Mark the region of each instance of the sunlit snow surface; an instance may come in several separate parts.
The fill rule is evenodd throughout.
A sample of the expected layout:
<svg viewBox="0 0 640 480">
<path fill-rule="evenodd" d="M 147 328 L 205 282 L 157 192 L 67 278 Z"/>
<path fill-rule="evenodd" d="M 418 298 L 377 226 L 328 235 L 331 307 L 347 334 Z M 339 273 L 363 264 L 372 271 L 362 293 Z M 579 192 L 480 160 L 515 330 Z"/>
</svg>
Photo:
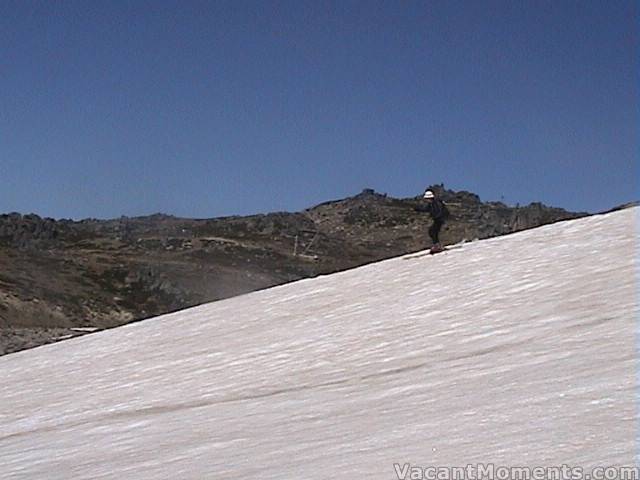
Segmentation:
<svg viewBox="0 0 640 480">
<path fill-rule="evenodd" d="M 302 281 L 187 310 L 148 321 L 0 358 L 0 479 L 318 479 L 397 478 L 392 464 L 462 466 L 474 462 L 511 466 L 594 465 L 634 464 L 636 425 L 635 325 L 638 318 L 635 209 L 553 225 L 465 246 L 434 257 L 389 260 L 342 273 Z"/>
</svg>

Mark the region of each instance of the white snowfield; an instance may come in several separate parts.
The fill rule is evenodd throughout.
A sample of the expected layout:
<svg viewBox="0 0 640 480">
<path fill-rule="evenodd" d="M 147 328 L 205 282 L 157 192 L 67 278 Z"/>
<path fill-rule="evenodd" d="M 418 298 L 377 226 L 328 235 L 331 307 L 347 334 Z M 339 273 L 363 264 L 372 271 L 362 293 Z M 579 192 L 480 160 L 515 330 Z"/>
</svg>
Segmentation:
<svg viewBox="0 0 640 480">
<path fill-rule="evenodd" d="M 470 243 L 444 254 L 408 260 L 397 258 L 332 275 L 309 279 L 201 306 L 143 322 L 0 358 L 0 479 L 402 479 L 393 464 L 426 467 L 492 463 L 497 466 L 583 466 L 634 465 L 636 444 L 636 323 L 638 319 L 636 208 L 552 225 L 491 240 Z"/>
</svg>

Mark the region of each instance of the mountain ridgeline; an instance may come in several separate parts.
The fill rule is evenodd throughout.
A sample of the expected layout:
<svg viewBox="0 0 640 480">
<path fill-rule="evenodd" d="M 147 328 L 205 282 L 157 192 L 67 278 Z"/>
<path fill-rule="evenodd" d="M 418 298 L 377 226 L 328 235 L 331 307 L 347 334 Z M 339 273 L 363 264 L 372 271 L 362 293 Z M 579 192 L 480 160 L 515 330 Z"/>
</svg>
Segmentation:
<svg viewBox="0 0 640 480">
<path fill-rule="evenodd" d="M 362 193 L 345 199 L 323 203 L 300 212 L 223 217 L 208 219 L 188 219 L 160 214 L 142 217 L 107 220 L 58 220 L 14 213 L 0 216 L 0 355 L 82 334 L 88 329 L 104 329 L 187 307 L 321 274 L 325 274 L 426 248 L 430 243 L 427 233 L 430 217 L 412 210 L 421 197 L 398 199 L 365 188 Z M 534 203 L 527 206 L 510 207 L 500 202 L 483 202 L 473 193 L 447 190 L 441 185 L 432 186 L 447 204 L 452 216 L 440 236 L 445 244 L 492 237 L 586 215 Z"/>
</svg>

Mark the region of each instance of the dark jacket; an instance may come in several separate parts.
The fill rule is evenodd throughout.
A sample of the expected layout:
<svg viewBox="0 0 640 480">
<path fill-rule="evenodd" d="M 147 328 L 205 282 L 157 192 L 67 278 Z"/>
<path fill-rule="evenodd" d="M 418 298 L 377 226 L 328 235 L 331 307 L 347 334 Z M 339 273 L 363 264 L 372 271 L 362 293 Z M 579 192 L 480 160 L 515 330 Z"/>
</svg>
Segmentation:
<svg viewBox="0 0 640 480">
<path fill-rule="evenodd" d="M 414 207 L 414 211 L 429 213 L 434 220 L 444 221 L 449 218 L 450 214 L 445 204 L 439 199 L 435 198 L 430 202 L 420 204 Z"/>
</svg>

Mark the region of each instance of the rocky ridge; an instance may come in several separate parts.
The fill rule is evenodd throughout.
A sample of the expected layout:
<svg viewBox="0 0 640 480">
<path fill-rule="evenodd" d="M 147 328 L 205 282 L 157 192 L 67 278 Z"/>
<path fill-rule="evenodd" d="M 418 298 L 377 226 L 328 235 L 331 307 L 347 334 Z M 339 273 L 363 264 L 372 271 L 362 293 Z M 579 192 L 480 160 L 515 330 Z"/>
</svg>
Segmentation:
<svg viewBox="0 0 640 480">
<path fill-rule="evenodd" d="M 175 310 L 303 278 L 345 269 L 426 248 L 429 243 L 426 231 L 430 223 L 429 216 L 413 211 L 421 196 L 401 199 L 365 189 L 360 194 L 340 200 L 326 202 L 303 211 L 200 219 L 187 219 L 161 214 L 141 217 L 106 220 L 59 220 L 15 213 L 0 216 L 0 355 L 84 333 L 88 330 L 109 328 Z M 446 244 L 496 236 L 585 215 L 535 203 L 525 206 L 510 207 L 500 202 L 483 202 L 472 192 L 446 190 L 443 185 L 433 185 L 451 210 L 452 217 L 441 234 Z"/>
</svg>

